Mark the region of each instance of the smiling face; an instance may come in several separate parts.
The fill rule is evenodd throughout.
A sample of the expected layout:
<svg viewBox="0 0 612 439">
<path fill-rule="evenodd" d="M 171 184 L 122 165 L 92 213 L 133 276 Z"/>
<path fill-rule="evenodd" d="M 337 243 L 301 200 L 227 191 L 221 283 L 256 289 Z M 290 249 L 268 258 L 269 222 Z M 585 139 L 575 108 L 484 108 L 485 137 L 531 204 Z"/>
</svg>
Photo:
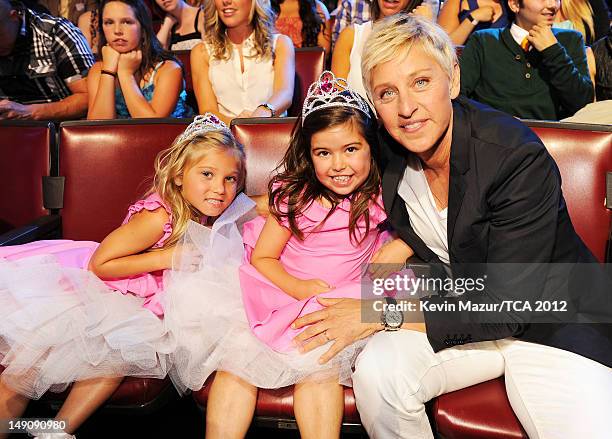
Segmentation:
<svg viewBox="0 0 612 439">
<path fill-rule="evenodd" d="M 141 25 L 137 19 L 133 9 L 125 3 L 117 1 L 111 1 L 105 5 L 102 19 L 104 35 L 110 47 L 121 53 L 126 53 L 136 49 L 140 46 L 142 34 Z"/>
<path fill-rule="evenodd" d="M 438 62 L 418 46 L 413 46 L 406 56 L 383 63 L 373 68 L 371 75 L 371 89 L 374 104 L 380 119 L 391 136 L 409 151 L 419 154 L 424 154 L 446 141 L 450 147 L 452 133 L 449 128 L 452 118 L 452 99 L 458 96 L 460 86 L 459 79 L 459 66 L 455 66 L 452 80 Z"/>
<path fill-rule="evenodd" d="M 233 152 L 219 148 L 212 147 L 204 153 L 202 157 L 187 166 L 182 175 L 175 177 L 174 181 L 176 185 L 181 187 L 181 194 L 186 201 L 203 215 L 210 217 L 217 217 L 230 205 L 236 196 L 239 188 L 240 160 Z"/>
<path fill-rule="evenodd" d="M 216 9 L 220 19 L 228 28 L 234 28 L 250 24 L 255 0 L 214 0 Z"/>
<path fill-rule="evenodd" d="M 371 166 L 371 157 L 370 146 L 357 127 L 356 123 L 350 120 L 343 124 L 337 125 L 317 132 L 311 136 L 311 156 L 316 177 L 326 188 L 339 195 L 344 196 L 352 194 L 365 182 L 369 175 Z"/>
<path fill-rule="evenodd" d="M 536 24 L 552 26 L 556 14 L 560 7 L 560 0 L 510 0 L 508 4 L 510 8 L 515 14 L 515 20 L 517 25 L 526 30 L 530 30 Z"/>
<path fill-rule="evenodd" d="M 405 10 L 411 0 L 377 0 L 380 11 L 380 16 L 377 18 L 382 18 L 393 15 L 400 12 Z"/>
</svg>

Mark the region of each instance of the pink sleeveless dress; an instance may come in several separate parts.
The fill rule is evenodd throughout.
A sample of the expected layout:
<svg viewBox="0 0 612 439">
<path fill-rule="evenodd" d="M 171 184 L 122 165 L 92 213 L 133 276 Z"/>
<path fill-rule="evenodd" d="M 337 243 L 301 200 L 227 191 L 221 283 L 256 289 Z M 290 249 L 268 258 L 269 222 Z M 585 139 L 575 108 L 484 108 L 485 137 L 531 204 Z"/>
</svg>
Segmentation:
<svg viewBox="0 0 612 439">
<path fill-rule="evenodd" d="M 0 364 L 6 368 L 0 378 L 19 392 L 31 398 L 37 399 L 48 390 L 63 391 L 71 382 L 89 378 L 126 375 L 161 378 L 166 374 L 168 366 L 167 356 L 172 344 L 160 318 L 163 314 L 162 299 L 164 285 L 163 272 L 146 273 L 126 278 L 102 281 L 87 269 L 92 255 L 100 244 L 89 241 L 47 240 L 18 246 L 0 247 Z M 133 215 L 143 210 L 168 209 L 156 193 L 131 205 L 123 224 L 127 223 Z M 164 234 L 153 247 L 161 247 L 172 231 L 171 217 L 163 229 Z"/>
</svg>

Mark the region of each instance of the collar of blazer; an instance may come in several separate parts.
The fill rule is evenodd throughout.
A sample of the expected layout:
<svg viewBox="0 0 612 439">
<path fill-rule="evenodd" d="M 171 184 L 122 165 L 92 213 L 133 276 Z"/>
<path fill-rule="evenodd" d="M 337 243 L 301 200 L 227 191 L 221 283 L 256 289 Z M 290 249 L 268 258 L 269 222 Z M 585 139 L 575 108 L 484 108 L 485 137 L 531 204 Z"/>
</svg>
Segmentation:
<svg viewBox="0 0 612 439">
<path fill-rule="evenodd" d="M 450 166 L 449 198 L 447 227 L 447 240 L 451 243 L 457 216 L 461 206 L 465 192 L 466 186 L 464 177 L 470 167 L 470 150 L 471 138 L 470 129 L 471 125 L 469 113 L 465 107 L 463 98 L 459 98 L 453 102 L 453 121 Z M 437 258 L 414 232 L 409 225 L 408 214 L 397 190 L 407 164 L 406 156 L 410 153 L 392 138 L 382 126 L 379 135 L 382 148 L 387 157 L 387 163 L 382 180 L 383 200 L 387 213 L 396 227 L 398 226 L 397 216 L 400 206 L 394 206 L 398 201 L 402 203 L 401 208 L 402 215 L 406 215 L 402 222 L 409 230 L 397 230 L 401 234 L 415 235 L 416 239 L 409 242 L 419 257 L 433 263 Z M 451 263 L 453 260 L 453 256 L 451 251 Z"/>
</svg>

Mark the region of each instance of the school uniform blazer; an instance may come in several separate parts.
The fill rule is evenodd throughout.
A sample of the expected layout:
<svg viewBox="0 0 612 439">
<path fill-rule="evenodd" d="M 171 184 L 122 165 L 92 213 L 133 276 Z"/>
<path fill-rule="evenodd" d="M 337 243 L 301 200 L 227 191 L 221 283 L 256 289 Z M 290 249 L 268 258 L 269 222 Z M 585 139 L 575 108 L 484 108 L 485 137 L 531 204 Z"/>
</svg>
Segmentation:
<svg viewBox="0 0 612 439">
<path fill-rule="evenodd" d="M 527 126 L 511 116 L 465 98 L 461 97 L 453 102 L 453 118 L 447 227 L 450 263 L 455 277 L 459 274 L 454 269 L 464 263 L 597 263 L 595 258 L 574 231 L 561 191 L 561 180 L 558 168 L 541 141 Z M 429 341 L 435 351 L 459 344 L 512 337 L 565 349 L 612 366 L 612 325 L 554 323 L 548 324 L 524 322 L 520 313 L 500 314 L 499 322 L 479 320 L 476 314 L 425 310 L 424 315 Z M 404 201 L 396 191 L 406 168 L 407 150 L 390 137 L 383 126 L 380 133 L 383 174 L 383 201 L 391 224 L 405 242 L 412 247 L 417 257 L 429 263 L 442 263 L 412 229 Z M 609 315 L 612 292 L 609 279 L 598 264 L 591 264 L 597 273 L 578 280 L 586 283 L 575 305 L 581 309 L 606 307 Z M 544 289 L 546 279 L 538 277 L 536 268 L 533 275 L 512 276 L 509 293 L 520 299 Z M 428 297 L 430 303 L 452 303 L 460 297 Z"/>
</svg>

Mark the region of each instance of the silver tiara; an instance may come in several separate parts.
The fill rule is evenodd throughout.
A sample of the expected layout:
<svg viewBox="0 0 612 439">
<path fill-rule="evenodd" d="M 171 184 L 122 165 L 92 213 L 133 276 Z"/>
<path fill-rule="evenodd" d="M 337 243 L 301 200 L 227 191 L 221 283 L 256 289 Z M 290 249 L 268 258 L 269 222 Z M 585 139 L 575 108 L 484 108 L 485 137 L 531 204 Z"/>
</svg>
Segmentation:
<svg viewBox="0 0 612 439">
<path fill-rule="evenodd" d="M 341 78 L 336 78 L 334 74 L 330 71 L 324 71 L 320 76 L 318 80 L 310 85 L 309 89 L 302 108 L 302 126 L 306 117 L 313 112 L 326 108 L 339 106 L 355 108 L 363 113 L 368 117 L 371 117 L 369 104 L 358 93 L 349 87 L 347 81 Z"/>
<path fill-rule="evenodd" d="M 197 135 L 211 131 L 225 131 L 230 133 L 230 131 L 226 124 L 215 115 L 211 113 L 206 113 L 202 115 L 197 115 L 194 119 L 180 136 L 177 142 L 181 142 L 188 139 L 191 139 Z"/>
</svg>

